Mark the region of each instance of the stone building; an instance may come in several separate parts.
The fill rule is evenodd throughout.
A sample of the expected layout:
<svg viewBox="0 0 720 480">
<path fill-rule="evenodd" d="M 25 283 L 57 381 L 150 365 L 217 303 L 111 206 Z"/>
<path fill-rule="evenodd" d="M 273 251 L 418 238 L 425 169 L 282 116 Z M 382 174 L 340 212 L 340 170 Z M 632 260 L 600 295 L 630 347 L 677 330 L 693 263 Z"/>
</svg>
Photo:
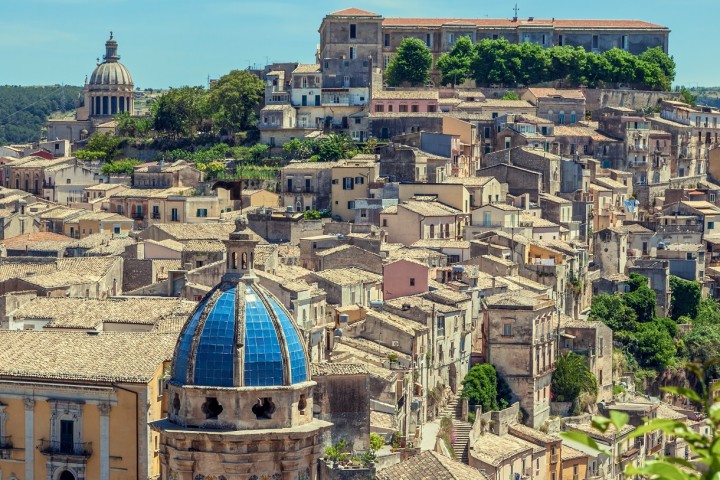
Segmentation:
<svg viewBox="0 0 720 480">
<path fill-rule="evenodd" d="M 165 367 L 172 356 L 176 335 L 151 333 L 98 333 L 91 335 L 81 332 L 1 331 L 0 336 L 0 474 L 9 479 L 83 480 L 87 479 L 110 480 L 116 478 L 159 478 L 160 464 L 154 450 L 159 435 L 151 431 L 147 422 L 162 418 L 166 393 L 162 386 Z"/>
<path fill-rule="evenodd" d="M 537 107 L 537 115 L 550 121 L 558 125 L 571 124 L 584 120 L 585 116 L 585 108 L 586 100 L 581 90 L 567 89 L 541 88 L 527 88 L 521 96 L 521 99 L 526 100 L 530 102 Z"/>
<path fill-rule="evenodd" d="M 339 164 L 335 162 L 301 162 L 297 163 L 291 163 L 280 170 L 280 196 L 281 206 L 300 212 L 308 210 L 328 210 L 331 206 L 330 198 L 332 182 L 332 167 Z"/>
<path fill-rule="evenodd" d="M 587 358 L 588 366 L 598 382 L 598 391 L 597 402 L 610 401 L 613 397 L 612 389 L 613 383 L 612 366 L 612 348 L 613 338 L 612 331 L 605 323 L 597 321 L 567 321 L 560 324 L 560 353 L 571 351 Z"/>
<path fill-rule="evenodd" d="M 528 294 L 514 292 L 494 295 L 486 298 L 484 329 L 486 333 L 487 361 L 495 366 L 499 374 L 505 378 L 527 416 L 527 425 L 537 428 L 550 416 L 550 383 L 556 360 L 556 339 L 558 324 L 555 302 L 544 295 Z"/>
<path fill-rule="evenodd" d="M 254 248 L 258 241 L 256 235 L 245 229 L 244 222 L 238 221 L 236 229 L 225 242 L 227 251 L 226 272 L 221 283 L 205 296 L 197 309 L 187 321 L 178 340 L 167 387 L 168 417 L 150 424 L 160 435 L 159 454 L 163 478 L 186 480 L 211 477 L 228 479 L 262 477 L 316 479 L 316 461 L 321 452 L 323 434 L 332 424 L 314 418 L 313 391 L 309 361 L 300 331 L 291 319 L 291 315 L 272 294 L 259 285 L 253 272 Z M 219 457 L 217 451 L 227 452 Z"/>
<path fill-rule="evenodd" d="M 199 170 L 184 160 L 179 160 L 169 164 L 163 162 L 143 164 L 135 167 L 133 178 L 133 187 L 138 188 L 160 188 L 183 187 L 196 187 L 203 179 L 203 173 Z"/>
</svg>

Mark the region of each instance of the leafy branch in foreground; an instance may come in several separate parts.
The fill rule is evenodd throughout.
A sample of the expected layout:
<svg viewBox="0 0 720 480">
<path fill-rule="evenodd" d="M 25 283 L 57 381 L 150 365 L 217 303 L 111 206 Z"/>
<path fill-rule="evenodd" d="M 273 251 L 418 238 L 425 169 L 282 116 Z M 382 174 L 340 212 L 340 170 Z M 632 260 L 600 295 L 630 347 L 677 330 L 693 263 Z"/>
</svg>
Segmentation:
<svg viewBox="0 0 720 480">
<path fill-rule="evenodd" d="M 685 398 L 700 408 L 707 417 L 704 421 L 708 429 L 708 433 L 704 434 L 694 430 L 682 421 L 663 418 L 656 418 L 648 421 L 631 432 L 628 438 L 636 438 L 652 432 L 659 432 L 685 441 L 693 455 L 691 461 L 677 457 L 660 455 L 653 459 L 647 460 L 641 466 L 628 465 L 625 471 L 626 476 L 650 478 L 664 480 L 717 480 L 720 476 L 720 401 L 716 401 L 720 390 L 720 382 L 709 380 L 705 373 L 715 364 L 720 363 L 720 358 L 701 364 L 687 364 L 686 369 L 698 378 L 699 393 L 691 389 L 677 386 L 663 387 L 663 391 Z M 619 432 L 629 419 L 627 414 L 616 411 L 610 411 L 610 418 L 599 416 L 593 417 L 592 426 L 604 434 L 611 425 Z M 595 440 L 588 435 L 577 431 L 561 432 L 562 438 L 579 443 L 597 452 L 614 458 L 614 454 L 600 447 Z"/>
</svg>

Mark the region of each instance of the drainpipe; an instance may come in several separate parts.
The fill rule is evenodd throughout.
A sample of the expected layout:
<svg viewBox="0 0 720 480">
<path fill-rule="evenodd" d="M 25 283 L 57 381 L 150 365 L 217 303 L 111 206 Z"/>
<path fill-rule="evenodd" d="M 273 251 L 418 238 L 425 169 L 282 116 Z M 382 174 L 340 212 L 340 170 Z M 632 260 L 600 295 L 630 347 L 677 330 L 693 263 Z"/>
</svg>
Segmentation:
<svg viewBox="0 0 720 480">
<path fill-rule="evenodd" d="M 135 478 L 140 479 L 139 470 L 140 472 L 139 457 L 140 452 L 139 445 L 139 412 L 138 413 L 139 405 L 139 401 L 138 392 L 133 390 L 122 387 L 116 384 L 113 384 L 113 387 L 133 394 L 135 398 L 135 415 L 136 433 L 135 437 L 136 453 L 135 455 L 136 457 L 135 461 L 136 465 L 136 474 Z"/>
</svg>

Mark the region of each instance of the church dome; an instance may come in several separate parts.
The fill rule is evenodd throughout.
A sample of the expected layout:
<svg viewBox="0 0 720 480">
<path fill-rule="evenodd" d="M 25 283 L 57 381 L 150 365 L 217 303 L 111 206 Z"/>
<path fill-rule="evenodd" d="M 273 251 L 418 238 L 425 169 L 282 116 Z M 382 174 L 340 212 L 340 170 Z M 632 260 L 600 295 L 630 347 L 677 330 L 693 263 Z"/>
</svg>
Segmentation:
<svg viewBox="0 0 720 480">
<path fill-rule="evenodd" d="M 89 85 L 133 85 L 133 80 L 128 70 L 123 64 L 118 61 L 120 57 L 117 53 L 117 41 L 115 41 L 111 33 L 110 39 L 106 43 L 106 53 L 104 56 L 104 62 L 97 65 L 90 78 Z"/>
<path fill-rule="evenodd" d="M 89 84 L 92 85 L 132 85 L 133 83 L 132 77 L 127 69 L 122 63 L 116 62 L 104 62 L 97 66 L 90 77 Z"/>
<path fill-rule="evenodd" d="M 222 283 L 206 295 L 183 327 L 175 351 L 172 374 L 173 382 L 178 385 L 193 385 L 209 387 L 257 387 L 286 386 L 309 381 L 308 361 L 301 333 L 288 312 L 276 297 L 257 283 L 252 271 L 253 249 L 256 242 L 243 226 L 239 226 L 227 242 L 227 270 Z"/>
</svg>

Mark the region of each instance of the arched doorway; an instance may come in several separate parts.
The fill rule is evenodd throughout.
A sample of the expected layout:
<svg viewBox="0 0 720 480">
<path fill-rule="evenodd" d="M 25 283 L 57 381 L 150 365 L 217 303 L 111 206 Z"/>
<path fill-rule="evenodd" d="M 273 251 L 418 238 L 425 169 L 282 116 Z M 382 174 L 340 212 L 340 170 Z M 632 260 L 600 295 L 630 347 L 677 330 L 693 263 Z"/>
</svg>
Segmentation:
<svg viewBox="0 0 720 480">
<path fill-rule="evenodd" d="M 66 470 L 61 473 L 61 474 L 58 478 L 58 480 L 76 480 L 76 477 L 70 471 Z"/>
</svg>

